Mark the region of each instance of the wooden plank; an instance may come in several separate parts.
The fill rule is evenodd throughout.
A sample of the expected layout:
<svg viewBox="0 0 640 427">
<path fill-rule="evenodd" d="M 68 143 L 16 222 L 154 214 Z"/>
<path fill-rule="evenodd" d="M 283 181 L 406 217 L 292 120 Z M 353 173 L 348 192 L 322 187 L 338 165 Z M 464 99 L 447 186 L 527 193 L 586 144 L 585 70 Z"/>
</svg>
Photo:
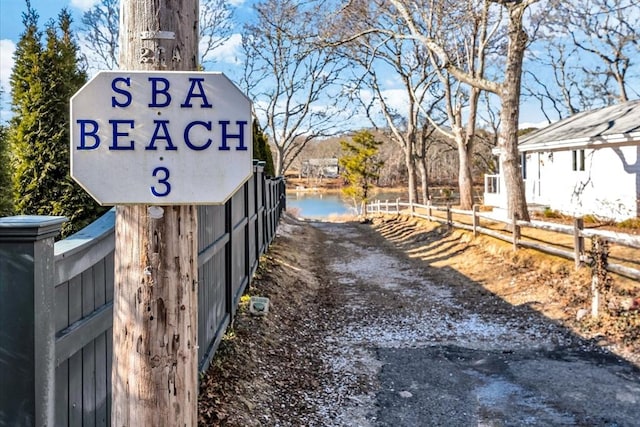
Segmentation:
<svg viewBox="0 0 640 427">
<path fill-rule="evenodd" d="M 211 297 L 213 298 L 211 305 L 215 310 L 215 322 L 211 328 L 214 333 L 217 327 L 227 314 L 226 306 L 225 302 L 227 293 L 226 283 L 230 281 L 227 278 L 227 272 L 226 268 L 227 260 L 227 256 L 226 252 L 220 252 L 214 259 L 214 263 L 212 266 L 212 275 L 215 279 L 212 283 L 212 293 Z"/>
<path fill-rule="evenodd" d="M 56 286 L 54 291 L 55 305 L 55 331 L 57 332 L 62 330 L 69 325 L 68 307 L 69 291 L 69 281 L 62 284 L 57 286 Z"/>
<path fill-rule="evenodd" d="M 106 290 L 107 286 L 106 281 L 105 261 L 103 258 L 99 263 L 95 264 L 93 268 L 94 284 L 94 307 L 100 307 L 106 303 Z"/>
<path fill-rule="evenodd" d="M 105 333 L 106 339 L 106 360 L 107 364 L 106 369 L 107 378 L 106 376 L 107 400 L 107 409 L 106 413 L 107 419 L 106 425 L 111 427 L 112 395 L 111 391 L 112 389 L 112 378 L 111 374 L 112 368 L 113 344 L 113 329 L 109 328 Z"/>
<path fill-rule="evenodd" d="M 519 246 L 535 249 L 539 251 L 564 258 L 574 260 L 574 255 L 573 251 L 569 251 L 558 248 L 552 246 L 535 243 L 523 240 L 519 240 Z"/>
<path fill-rule="evenodd" d="M 234 230 L 232 240 L 233 244 L 232 253 L 232 295 L 234 299 L 233 312 L 235 313 L 236 306 L 235 301 L 238 293 L 241 289 L 246 278 L 245 257 L 245 236 L 246 228 L 241 227 Z"/>
<path fill-rule="evenodd" d="M 640 280 L 640 270 L 630 268 L 622 265 L 608 263 L 607 269 L 612 272 L 636 280 Z"/>
<path fill-rule="evenodd" d="M 206 263 L 218 253 L 223 250 L 225 246 L 228 242 L 230 238 L 230 234 L 226 233 L 220 237 L 212 244 L 207 247 L 201 252 L 198 255 L 198 265 L 203 265 Z"/>
<path fill-rule="evenodd" d="M 206 238 L 207 224 L 208 224 L 207 215 L 208 211 L 206 206 L 197 206 L 198 224 L 197 236 L 198 246 L 198 252 L 201 252 L 208 243 Z"/>
<path fill-rule="evenodd" d="M 82 273 L 82 291 L 81 295 L 82 305 L 82 317 L 88 316 L 94 311 L 95 307 L 95 283 L 93 275 L 93 268 L 92 268 Z"/>
<path fill-rule="evenodd" d="M 82 317 L 82 276 L 76 276 L 69 281 L 68 317 L 69 324 L 74 323 Z"/>
<path fill-rule="evenodd" d="M 107 333 L 105 332 L 95 339 L 95 426 L 108 427 L 107 420 L 107 399 L 110 391 L 107 387 L 107 378 L 110 373 L 107 369 L 108 364 L 107 359 L 108 355 L 107 350 Z"/>
<path fill-rule="evenodd" d="M 56 367 L 55 376 L 55 426 L 65 426 L 69 425 L 69 364 L 66 359 L 63 363 Z"/>
<path fill-rule="evenodd" d="M 640 249 L 640 237 L 632 235 L 614 232 L 605 230 L 600 230 L 586 229 L 581 232 L 584 237 L 589 237 L 598 236 L 603 238 L 610 242 L 638 249 Z"/>
<path fill-rule="evenodd" d="M 198 334 L 197 336 L 199 345 L 198 346 L 198 361 L 203 359 L 205 351 L 205 347 L 204 343 L 207 343 L 208 338 L 207 335 L 207 329 L 206 325 L 207 313 L 209 309 L 208 302 L 208 298 L 209 290 L 207 285 L 208 281 L 205 275 L 205 267 L 202 263 L 198 262 L 198 319 Z"/>
<path fill-rule="evenodd" d="M 79 251 L 75 250 L 67 252 L 56 253 L 56 283 L 62 283 L 90 268 L 103 259 L 110 253 L 114 251 L 115 245 L 115 233 L 112 232 L 96 240 L 89 241 L 83 247 L 84 251 Z"/>
<path fill-rule="evenodd" d="M 220 324 L 217 333 L 213 335 L 215 338 L 210 343 L 199 363 L 198 368 L 199 372 L 204 372 L 209 366 L 213 358 L 226 329 L 230 323 L 231 316 L 228 313 Z"/>
<path fill-rule="evenodd" d="M 104 260 L 105 266 L 105 302 L 109 302 L 113 301 L 114 289 L 114 253 L 110 253 Z"/>
<path fill-rule="evenodd" d="M 83 416 L 82 423 L 83 427 L 95 427 L 95 348 L 94 341 L 97 334 L 89 334 L 87 344 L 82 347 L 82 400 Z M 82 312 L 83 318 L 93 313 L 95 306 L 95 284 L 93 267 L 82 274 Z"/>
<path fill-rule="evenodd" d="M 96 401 L 95 397 L 96 385 L 95 347 L 95 340 L 91 340 L 82 350 L 82 427 L 95 427 L 96 423 Z"/>
<path fill-rule="evenodd" d="M 574 227 L 572 226 L 561 224 L 550 223 L 538 221 L 518 221 L 518 225 L 524 227 L 528 227 L 536 229 L 545 230 L 551 231 L 563 234 L 573 235 L 574 231 Z"/>
<path fill-rule="evenodd" d="M 60 331 L 56 339 L 56 365 L 59 365 L 81 349 L 88 343 L 92 341 L 95 337 L 112 327 L 113 317 L 113 302 L 111 301 L 101 307 L 88 316 L 79 321 L 73 323 L 65 329 Z"/>
<path fill-rule="evenodd" d="M 82 394 L 83 390 L 82 385 L 82 352 L 78 352 L 71 356 L 68 361 L 69 365 L 69 420 L 68 427 L 81 427 L 83 420 L 83 406 L 82 408 L 83 401 Z"/>
</svg>

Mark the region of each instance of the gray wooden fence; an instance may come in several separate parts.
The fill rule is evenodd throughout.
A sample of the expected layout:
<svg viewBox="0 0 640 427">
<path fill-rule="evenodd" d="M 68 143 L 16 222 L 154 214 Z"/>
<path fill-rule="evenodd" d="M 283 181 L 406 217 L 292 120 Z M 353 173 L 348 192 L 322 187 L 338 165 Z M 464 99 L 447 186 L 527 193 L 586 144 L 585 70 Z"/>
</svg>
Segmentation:
<svg viewBox="0 0 640 427">
<path fill-rule="evenodd" d="M 0 426 L 110 426 L 110 408 L 115 230 L 115 213 L 113 209 L 77 234 L 53 244 L 65 219 L 60 217 L 23 216 L 0 218 Z M 285 204 L 284 180 L 264 177 L 262 164 L 255 163 L 253 177 L 223 205 L 198 207 L 199 332 L 199 370 L 206 370 L 225 331 L 235 313 L 240 297 L 257 268 L 260 255 L 264 253 L 275 235 L 276 227 Z"/>
</svg>

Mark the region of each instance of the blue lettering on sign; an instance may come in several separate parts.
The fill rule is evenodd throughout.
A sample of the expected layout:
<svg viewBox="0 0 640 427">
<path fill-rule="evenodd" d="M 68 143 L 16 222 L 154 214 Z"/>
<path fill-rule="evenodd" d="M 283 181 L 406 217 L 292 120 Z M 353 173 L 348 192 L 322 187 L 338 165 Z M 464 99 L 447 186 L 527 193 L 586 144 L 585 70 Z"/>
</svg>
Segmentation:
<svg viewBox="0 0 640 427">
<path fill-rule="evenodd" d="M 112 138 L 108 150 L 135 150 L 135 141 L 131 139 L 125 140 L 124 138 L 130 136 L 130 131 L 135 129 L 135 120 L 114 119 L 110 120 Z M 75 121 L 79 125 L 80 137 L 79 144 L 76 148 L 80 150 L 93 150 L 98 148 L 101 142 L 99 132 L 101 127 L 97 121 L 89 119 L 79 119 Z M 228 127 L 231 122 L 227 120 L 220 120 L 220 140 L 219 151 L 230 151 L 229 139 L 237 139 L 236 151 L 248 151 L 245 140 L 245 128 L 248 123 L 247 121 L 235 121 L 239 133 L 229 133 Z M 158 149 L 157 145 L 158 141 L 164 141 L 166 151 L 177 151 L 178 147 L 174 144 L 169 127 L 171 120 L 153 120 L 154 128 L 153 133 L 144 149 L 152 152 Z M 194 141 L 192 131 L 197 127 L 203 127 L 207 132 L 211 133 L 213 129 L 212 121 L 196 121 L 189 122 L 184 128 L 183 139 L 186 146 L 190 149 L 196 151 L 202 151 L 207 149 L 214 143 L 211 138 Z"/>
<path fill-rule="evenodd" d="M 109 150 L 134 150 L 134 141 L 130 140 L 127 145 L 119 145 L 119 137 L 129 136 L 129 133 L 124 131 L 119 131 L 119 124 L 128 125 L 130 129 L 134 128 L 134 120 L 109 120 L 109 123 L 112 124 L 112 136 L 113 134 L 111 145 L 109 146 Z"/>
<path fill-rule="evenodd" d="M 193 97 L 197 97 L 202 98 L 201 108 L 212 108 L 212 104 L 209 103 L 206 96 L 202 82 L 204 82 L 204 78 L 189 78 L 191 85 L 188 93 L 184 102 L 181 106 L 183 108 L 192 108 L 191 99 Z M 197 93 L 194 92 L 197 85 L 199 92 Z"/>
<path fill-rule="evenodd" d="M 114 79 L 113 78 L 111 86 L 113 91 L 125 97 L 125 102 L 119 102 L 114 95 L 111 99 L 112 101 L 112 107 L 127 107 L 131 104 L 132 100 L 132 96 L 130 92 L 124 89 L 119 88 L 117 84 L 120 83 L 124 83 L 130 87 L 131 83 L 130 78 L 118 77 Z"/>
<path fill-rule="evenodd" d="M 76 148 L 80 150 L 92 150 L 97 148 L 100 144 L 100 139 L 98 135 L 97 135 L 99 127 L 98 123 L 93 120 L 79 120 L 75 121 L 80 125 L 80 144 Z M 93 138 L 94 144 L 89 147 L 86 143 L 86 137 L 90 137 Z M 92 127 L 89 131 L 88 127 L 89 124 Z"/>
<path fill-rule="evenodd" d="M 166 150 L 178 150 L 173 144 L 167 126 L 170 122 L 167 120 L 154 120 L 155 126 L 154 132 L 150 142 L 145 148 L 145 150 L 158 150 L 155 146 L 156 140 L 163 139 L 166 141 Z M 160 136 L 160 130 L 162 129 L 163 134 Z"/>
<path fill-rule="evenodd" d="M 166 107 L 170 105 L 171 101 L 171 96 L 169 92 L 170 84 L 169 80 L 165 78 L 159 77 L 149 77 L 148 79 L 152 85 L 152 102 L 147 106 L 152 107 Z M 159 102 L 158 98 L 160 94 L 163 98 L 163 102 Z M 158 84 L 162 83 L 162 87 Z"/>
<path fill-rule="evenodd" d="M 235 150 L 240 151 L 246 151 L 247 149 L 244 142 L 244 127 L 247 123 L 247 121 L 235 121 L 238 126 L 239 130 L 238 134 L 228 134 L 227 129 L 227 125 L 229 125 L 231 121 L 219 121 L 218 123 L 220 124 L 222 129 L 221 144 L 219 147 L 219 150 L 226 151 L 230 149 L 227 143 L 227 139 L 234 138 L 238 139 L 239 143 Z"/>
<path fill-rule="evenodd" d="M 189 134 L 192 127 L 196 126 L 196 125 L 205 127 L 208 131 L 212 131 L 212 125 L 211 121 L 206 122 L 200 121 L 195 121 L 190 123 L 185 127 L 184 134 L 184 140 L 186 145 L 193 150 L 198 151 L 207 149 L 211 145 L 212 141 L 210 138 L 202 145 L 198 146 L 192 142 Z"/>
<path fill-rule="evenodd" d="M 158 197 L 162 197 L 166 196 L 170 193 L 171 189 L 171 185 L 168 181 L 170 174 L 169 170 L 165 167 L 157 167 L 152 171 L 152 176 L 158 178 L 158 184 L 161 184 L 163 186 L 160 192 L 155 186 L 151 186 L 151 191 L 154 196 Z"/>
</svg>

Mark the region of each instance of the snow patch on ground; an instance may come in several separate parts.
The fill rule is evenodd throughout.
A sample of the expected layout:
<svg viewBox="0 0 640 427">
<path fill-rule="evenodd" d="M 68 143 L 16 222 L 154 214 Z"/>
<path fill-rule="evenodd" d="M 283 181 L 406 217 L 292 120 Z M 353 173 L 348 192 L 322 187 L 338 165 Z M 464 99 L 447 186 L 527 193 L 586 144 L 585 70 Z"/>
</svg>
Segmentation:
<svg viewBox="0 0 640 427">
<path fill-rule="evenodd" d="M 409 266 L 395 258 L 387 255 L 378 249 L 371 248 L 364 252 L 357 245 L 349 243 L 341 245 L 351 252 L 352 256 L 348 259 L 337 261 L 329 265 L 332 270 L 342 276 L 339 282 L 345 284 L 353 284 L 358 282 L 392 291 L 400 291 L 401 296 L 410 298 L 419 296 L 424 293 L 436 296 L 441 303 L 447 303 L 451 295 L 450 291 L 441 286 L 437 286 L 420 276 Z"/>
<path fill-rule="evenodd" d="M 292 237 L 299 233 L 302 228 L 301 226 L 293 224 L 289 222 L 285 221 L 281 221 L 278 226 L 276 232 L 276 236 Z"/>
<path fill-rule="evenodd" d="M 454 318 L 448 315 L 435 311 L 427 315 L 400 314 L 377 319 L 345 327 L 332 340 L 339 342 L 346 342 L 352 345 L 362 345 L 387 348 L 420 347 L 449 344 L 462 345 L 468 348 L 485 349 L 492 349 L 496 348 L 517 350 L 522 348 L 543 347 L 552 347 L 558 345 L 562 339 L 549 328 L 534 327 L 523 329 L 505 319 L 482 319 L 475 315 Z"/>
<path fill-rule="evenodd" d="M 516 350 L 522 348 L 556 346 L 562 338 L 550 327 L 530 326 L 525 319 L 511 320 L 497 316 L 485 317 L 466 311 L 464 307 L 457 306 L 451 290 L 444 285 L 435 284 L 421 276 L 408 260 L 387 255 L 380 249 L 373 247 L 363 248 L 356 243 L 340 241 L 339 245 L 349 256 L 332 259 L 328 266 L 337 278 L 337 286 L 344 286 L 343 291 L 347 297 L 343 311 L 350 319 L 328 336 L 326 359 L 334 375 L 342 379 L 342 388 L 330 391 L 339 401 L 339 405 L 332 405 L 331 417 L 338 425 L 351 426 L 369 426 L 375 423 L 375 413 L 370 413 L 375 401 L 375 394 L 354 394 L 350 387 L 360 379 L 370 383 L 376 381 L 381 365 L 375 354 L 377 348 L 409 348 L 448 345 L 490 350 L 495 348 Z M 371 292 L 378 292 L 381 298 L 393 298 L 401 308 L 395 311 L 378 312 L 371 304 Z M 492 400 L 492 387 L 502 387 L 502 384 L 488 384 L 486 390 L 480 390 L 479 394 L 488 400 Z M 343 236 L 357 237 L 355 233 L 344 232 L 349 228 L 342 227 L 340 231 Z M 322 228 L 331 228 L 323 223 Z"/>
</svg>

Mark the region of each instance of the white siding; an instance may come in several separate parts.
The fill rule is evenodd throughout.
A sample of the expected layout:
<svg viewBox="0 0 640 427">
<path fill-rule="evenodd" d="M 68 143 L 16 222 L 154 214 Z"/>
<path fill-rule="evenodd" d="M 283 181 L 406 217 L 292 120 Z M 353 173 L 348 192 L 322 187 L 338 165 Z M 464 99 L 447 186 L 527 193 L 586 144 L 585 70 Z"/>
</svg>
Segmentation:
<svg viewBox="0 0 640 427">
<path fill-rule="evenodd" d="M 544 204 L 555 210 L 571 215 L 578 216 L 592 214 L 603 217 L 619 220 L 638 216 L 638 199 L 640 192 L 640 146 L 633 147 L 605 148 L 595 150 L 585 149 L 585 171 L 573 171 L 573 158 L 571 150 L 553 152 L 527 153 L 527 203 Z M 535 187 L 538 175 L 540 179 L 539 185 Z"/>
</svg>

